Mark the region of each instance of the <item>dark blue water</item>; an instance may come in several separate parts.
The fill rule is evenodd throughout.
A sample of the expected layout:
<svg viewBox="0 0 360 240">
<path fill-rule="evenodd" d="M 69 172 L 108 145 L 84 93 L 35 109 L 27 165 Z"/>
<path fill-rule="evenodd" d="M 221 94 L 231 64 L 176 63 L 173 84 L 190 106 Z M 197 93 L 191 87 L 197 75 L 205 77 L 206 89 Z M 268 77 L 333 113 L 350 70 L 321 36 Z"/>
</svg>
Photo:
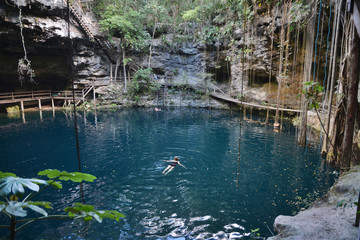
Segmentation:
<svg viewBox="0 0 360 240">
<path fill-rule="evenodd" d="M 85 203 L 94 205 L 99 209 L 116 209 L 127 216 L 119 222 L 105 219 L 102 224 L 93 222 L 88 226 L 87 239 L 226 239 L 242 237 L 247 240 L 252 229 L 260 228 L 260 233 L 262 237 L 271 236 L 273 220 L 276 216 L 282 214 L 290 215 L 304 205 L 303 199 L 307 202 L 326 192 L 336 176 L 323 162 L 316 147 L 301 148 L 296 145 L 295 129 L 286 124 L 282 133 L 274 133 L 272 126 L 265 126 L 255 122 L 242 121 L 240 162 L 238 161 L 240 124 L 240 114 L 235 112 L 193 109 L 172 109 L 156 112 L 150 109 L 133 109 L 114 111 L 99 111 L 95 113 L 77 113 L 82 165 L 83 171 L 95 175 L 98 179 L 93 183 L 84 184 Z M 24 177 L 36 177 L 36 173 L 44 169 L 52 168 L 69 171 L 78 171 L 73 118 L 72 113 L 56 112 L 54 117 L 52 112 L 44 112 L 41 121 L 38 113 L 26 113 L 26 124 L 20 119 L 1 119 L 0 152 L 1 171 L 10 171 Z M 19 239 L 85 239 L 84 226 L 81 221 L 49 221 L 27 226 L 18 235 Z M 67 183 L 62 190 L 48 190 L 38 199 L 54 201 L 54 209 L 51 213 L 61 213 L 61 209 L 76 201 L 82 202 L 79 185 Z M 162 160 L 167 160 L 177 155 L 186 169 L 178 166 L 165 177 L 161 174 L 168 164 Z M 5 223 L 6 217 L 0 216 L 0 225 Z"/>
</svg>

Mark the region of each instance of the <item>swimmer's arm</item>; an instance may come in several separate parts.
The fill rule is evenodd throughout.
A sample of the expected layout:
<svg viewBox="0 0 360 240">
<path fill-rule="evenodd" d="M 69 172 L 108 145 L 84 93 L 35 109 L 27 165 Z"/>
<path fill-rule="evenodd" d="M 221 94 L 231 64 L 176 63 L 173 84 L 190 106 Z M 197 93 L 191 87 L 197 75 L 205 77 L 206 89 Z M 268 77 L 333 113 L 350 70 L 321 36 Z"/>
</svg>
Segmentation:
<svg viewBox="0 0 360 240">
<path fill-rule="evenodd" d="M 186 169 L 186 167 L 179 162 L 178 163 L 178 164 Z"/>
</svg>

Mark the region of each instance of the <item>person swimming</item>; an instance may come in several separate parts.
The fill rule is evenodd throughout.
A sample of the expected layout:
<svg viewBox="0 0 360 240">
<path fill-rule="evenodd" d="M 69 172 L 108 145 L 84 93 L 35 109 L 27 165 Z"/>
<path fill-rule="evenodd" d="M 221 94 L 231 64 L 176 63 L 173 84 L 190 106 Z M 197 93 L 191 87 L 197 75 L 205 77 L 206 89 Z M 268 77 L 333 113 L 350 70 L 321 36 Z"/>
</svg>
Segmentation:
<svg viewBox="0 0 360 240">
<path fill-rule="evenodd" d="M 165 175 L 166 175 L 174 169 L 177 164 L 178 164 L 183 167 L 186 168 L 185 166 L 181 164 L 178 157 L 174 157 L 174 160 L 163 160 L 163 161 L 171 163 L 164 169 L 165 170 L 161 173 Z"/>
</svg>

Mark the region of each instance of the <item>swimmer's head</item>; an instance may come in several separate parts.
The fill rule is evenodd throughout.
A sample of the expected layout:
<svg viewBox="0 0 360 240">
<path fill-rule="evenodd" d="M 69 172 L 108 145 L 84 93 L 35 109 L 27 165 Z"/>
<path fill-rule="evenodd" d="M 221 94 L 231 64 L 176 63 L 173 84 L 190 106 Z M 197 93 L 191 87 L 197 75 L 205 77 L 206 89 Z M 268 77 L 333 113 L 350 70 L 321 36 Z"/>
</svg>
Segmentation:
<svg viewBox="0 0 360 240">
<path fill-rule="evenodd" d="M 178 157 L 174 157 L 174 160 L 179 160 L 179 158 Z"/>
</svg>

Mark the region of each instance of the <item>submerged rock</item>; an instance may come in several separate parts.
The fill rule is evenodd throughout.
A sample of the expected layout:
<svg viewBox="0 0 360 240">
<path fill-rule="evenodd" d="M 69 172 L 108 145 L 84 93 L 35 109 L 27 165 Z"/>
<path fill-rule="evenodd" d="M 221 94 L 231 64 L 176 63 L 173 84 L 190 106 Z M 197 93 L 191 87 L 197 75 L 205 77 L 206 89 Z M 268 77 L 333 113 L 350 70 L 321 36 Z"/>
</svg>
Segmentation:
<svg viewBox="0 0 360 240">
<path fill-rule="evenodd" d="M 276 236 L 268 238 L 268 240 L 321 240 L 319 239 L 328 240 L 332 239 L 337 240 L 352 240 L 357 239 L 358 233 L 358 229 L 354 226 L 356 213 L 356 205 L 353 203 L 357 202 L 360 186 L 360 166 L 357 167 L 341 176 L 330 190 L 325 196 L 318 200 L 308 209 L 300 212 L 294 216 L 285 216 L 281 215 L 276 218 L 273 226 L 278 233 Z"/>
</svg>

